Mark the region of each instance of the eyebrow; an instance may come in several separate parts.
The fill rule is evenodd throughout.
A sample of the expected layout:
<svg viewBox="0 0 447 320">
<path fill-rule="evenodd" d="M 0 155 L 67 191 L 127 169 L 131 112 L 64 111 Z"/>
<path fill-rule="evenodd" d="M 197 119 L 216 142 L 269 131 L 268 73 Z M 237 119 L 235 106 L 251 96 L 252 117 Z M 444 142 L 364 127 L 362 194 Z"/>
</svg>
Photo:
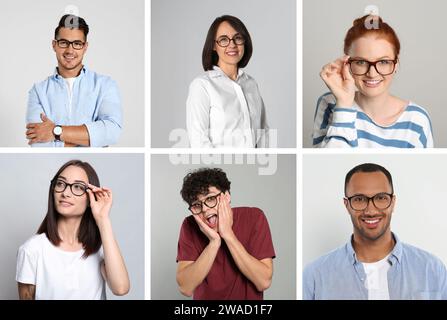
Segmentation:
<svg viewBox="0 0 447 320">
<path fill-rule="evenodd" d="M 384 56 L 377 58 L 376 61 L 385 60 L 383 59 L 388 59 L 393 60 L 390 56 Z M 362 60 L 369 61 L 368 59 L 361 57 L 351 57 L 352 60 Z"/>
<path fill-rule="evenodd" d="M 199 203 L 197 202 L 202 202 L 206 200 L 208 198 L 214 196 L 215 196 L 220 192 L 214 193 L 216 192 L 210 192 L 212 193 L 208 193 L 205 197 L 204 200 L 200 201 L 202 200 L 196 199 L 192 204 L 192 205 L 197 204 Z M 215 194 L 210 194 L 213 193 Z"/>
<path fill-rule="evenodd" d="M 88 183 L 82 180 L 74 180 L 74 183 L 82 183 L 86 185 L 88 184 Z M 67 178 L 66 178 L 63 176 L 59 175 L 58 178 L 58 179 L 62 179 L 66 181 L 68 181 Z"/>
<path fill-rule="evenodd" d="M 72 41 L 71 41 L 67 39 L 63 38 L 59 38 L 61 39 L 55 39 L 56 41 L 60 41 L 75 42 L 83 42 L 85 41 L 77 39 Z"/>
<path fill-rule="evenodd" d="M 226 37 L 230 38 L 230 36 L 226 34 L 222 34 L 224 35 L 217 36 L 217 38 Z M 237 35 L 241 35 L 240 32 L 235 33 L 232 37 L 233 37 Z"/>
<path fill-rule="evenodd" d="M 356 193 L 350 196 L 345 195 L 346 198 L 348 198 L 356 196 L 363 196 L 370 197 L 365 194 L 361 193 Z M 384 191 L 380 191 L 382 192 L 379 192 L 373 195 L 374 196 L 381 194 L 393 194 L 390 192 Z"/>
</svg>

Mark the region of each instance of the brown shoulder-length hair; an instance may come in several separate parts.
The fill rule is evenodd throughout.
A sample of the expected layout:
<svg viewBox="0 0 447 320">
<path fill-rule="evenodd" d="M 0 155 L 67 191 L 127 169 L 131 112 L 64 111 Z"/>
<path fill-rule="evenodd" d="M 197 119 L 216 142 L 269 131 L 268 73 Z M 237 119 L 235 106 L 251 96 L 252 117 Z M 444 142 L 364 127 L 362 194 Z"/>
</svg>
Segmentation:
<svg viewBox="0 0 447 320">
<path fill-rule="evenodd" d="M 71 160 L 63 165 L 57 172 L 51 181 L 48 200 L 48 211 L 37 232 L 37 234 L 45 233 L 51 243 L 57 247 L 61 241 L 57 228 L 57 222 L 60 216 L 55 207 L 54 198 L 54 189 L 56 181 L 60 174 L 69 166 L 75 166 L 83 169 L 87 173 L 89 183 L 99 187 L 100 183 L 97 174 L 93 168 L 89 163 L 78 160 Z M 82 217 L 78 234 L 78 240 L 82 243 L 84 251 L 83 259 L 88 257 L 88 256 L 97 252 L 101 248 L 102 243 L 98 227 L 92 214 L 90 206 L 88 205 Z"/>
<path fill-rule="evenodd" d="M 248 63 L 252 55 L 253 49 L 251 38 L 249 33 L 247 29 L 240 19 L 236 17 L 229 15 L 224 15 L 215 19 L 209 28 L 205 43 L 203 48 L 202 55 L 202 64 L 205 71 L 212 70 L 213 66 L 217 66 L 218 61 L 218 57 L 217 53 L 214 49 L 215 39 L 217 30 L 220 24 L 225 21 L 229 23 L 238 33 L 242 35 L 245 40 L 244 47 L 244 54 L 242 58 L 238 63 L 238 67 L 241 68 L 245 67 Z"/>
</svg>

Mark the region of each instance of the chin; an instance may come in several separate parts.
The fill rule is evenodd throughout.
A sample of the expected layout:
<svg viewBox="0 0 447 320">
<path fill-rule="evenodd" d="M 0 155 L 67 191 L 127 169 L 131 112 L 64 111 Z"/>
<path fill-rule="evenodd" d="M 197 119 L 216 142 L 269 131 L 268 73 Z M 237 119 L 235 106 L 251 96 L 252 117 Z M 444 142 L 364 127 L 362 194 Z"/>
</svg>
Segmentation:
<svg viewBox="0 0 447 320">
<path fill-rule="evenodd" d="M 57 208 L 57 212 L 62 216 L 67 218 L 72 217 L 80 217 L 84 214 L 82 213 L 81 213 L 73 211 L 73 209 L 61 208 Z"/>
<path fill-rule="evenodd" d="M 382 88 L 377 88 L 373 89 L 367 88 L 362 88 L 359 90 L 361 94 L 362 95 L 369 98 L 373 98 L 378 97 L 386 93 L 387 91 L 386 89 Z"/>
</svg>

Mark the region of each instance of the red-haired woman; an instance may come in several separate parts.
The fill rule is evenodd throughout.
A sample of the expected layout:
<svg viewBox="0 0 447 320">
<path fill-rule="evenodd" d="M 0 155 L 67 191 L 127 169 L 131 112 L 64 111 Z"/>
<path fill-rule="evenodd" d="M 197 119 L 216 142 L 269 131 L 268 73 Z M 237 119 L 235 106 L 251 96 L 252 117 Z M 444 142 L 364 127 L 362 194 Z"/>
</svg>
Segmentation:
<svg viewBox="0 0 447 320">
<path fill-rule="evenodd" d="M 344 56 L 324 66 L 319 74 L 331 92 L 319 97 L 314 121 L 313 140 L 314 147 L 346 147 L 387 148 L 422 148 L 433 147 L 433 141 L 430 117 L 424 108 L 410 101 L 391 95 L 390 86 L 399 65 L 400 42 L 394 30 L 378 16 L 364 16 L 355 20 L 352 27 L 347 32 L 344 43 Z"/>
<path fill-rule="evenodd" d="M 36 235 L 30 238 L 18 251 L 16 280 L 18 284 L 19 295 L 20 299 L 83 299 L 87 300 L 96 299 L 105 299 L 105 283 L 107 283 L 112 292 L 117 295 L 125 295 L 129 291 L 130 283 L 126 267 L 118 245 L 114 237 L 109 215 L 112 204 L 112 191 L 108 188 L 99 186 L 99 180 L 95 171 L 88 163 L 77 160 L 73 160 L 64 164 L 58 171 L 51 182 L 49 192 L 48 211 Z"/>
</svg>

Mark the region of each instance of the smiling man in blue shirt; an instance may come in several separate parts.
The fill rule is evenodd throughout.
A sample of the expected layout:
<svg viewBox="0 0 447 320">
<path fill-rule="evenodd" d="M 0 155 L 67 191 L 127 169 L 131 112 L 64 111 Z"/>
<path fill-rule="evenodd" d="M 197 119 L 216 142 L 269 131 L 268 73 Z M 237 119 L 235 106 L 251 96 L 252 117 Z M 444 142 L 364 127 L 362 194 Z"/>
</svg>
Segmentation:
<svg viewBox="0 0 447 320">
<path fill-rule="evenodd" d="M 394 192 L 391 174 L 383 167 L 376 164 L 366 163 L 357 166 L 350 170 L 346 176 L 345 183 L 345 194 L 344 203 L 351 218 L 354 229 L 353 234 L 345 245 L 319 258 L 305 268 L 303 276 L 303 298 L 307 300 L 314 299 L 351 299 L 379 300 L 418 299 L 447 299 L 447 272 L 444 264 L 436 257 L 425 251 L 401 242 L 395 234 L 391 232 L 390 223 L 396 199 Z"/>
<path fill-rule="evenodd" d="M 63 15 L 55 32 L 55 38 L 52 43 L 58 63 L 55 73 L 43 81 L 34 85 L 29 93 L 26 120 L 26 137 L 30 145 L 36 147 L 69 147 L 78 146 L 103 147 L 117 143 L 122 127 L 122 118 L 121 101 L 117 85 L 111 78 L 95 73 L 83 65 L 83 58 L 88 46 L 87 37 L 89 27 L 83 18 L 71 15 Z"/>
</svg>

